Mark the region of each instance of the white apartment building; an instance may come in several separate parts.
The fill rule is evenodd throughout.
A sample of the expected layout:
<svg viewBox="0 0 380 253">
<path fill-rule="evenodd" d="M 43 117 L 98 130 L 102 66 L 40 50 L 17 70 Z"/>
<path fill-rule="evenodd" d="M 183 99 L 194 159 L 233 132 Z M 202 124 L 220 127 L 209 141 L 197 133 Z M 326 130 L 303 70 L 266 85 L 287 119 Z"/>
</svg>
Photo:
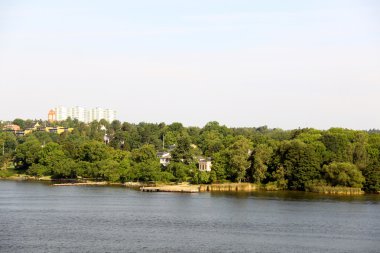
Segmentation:
<svg viewBox="0 0 380 253">
<path fill-rule="evenodd" d="M 103 109 L 98 107 L 90 109 L 85 109 L 87 108 L 77 106 L 68 108 L 63 106 L 59 106 L 54 109 L 56 113 L 58 122 L 59 121 L 65 120 L 68 118 L 76 119 L 82 122 L 88 123 L 94 121 L 94 120 L 98 121 L 102 119 L 104 119 L 109 122 L 115 121 L 116 117 L 116 111 L 111 109 Z"/>
<path fill-rule="evenodd" d="M 115 120 L 116 120 L 116 111 L 111 109 L 105 109 L 104 112 L 104 119 L 105 119 L 109 122 L 111 122 Z"/>
<path fill-rule="evenodd" d="M 70 108 L 70 114 L 69 112 L 68 117 L 71 117 L 72 119 L 76 119 L 82 122 L 86 122 L 85 114 L 86 110 L 86 109 L 82 107 L 77 106 L 75 107 Z"/>
<path fill-rule="evenodd" d="M 91 110 L 91 121 L 97 120 L 98 121 L 102 119 L 106 119 L 104 117 L 104 109 L 97 107 L 92 109 Z"/>
<path fill-rule="evenodd" d="M 85 110 L 84 114 L 85 116 L 85 118 L 83 122 L 88 123 L 92 121 L 92 117 L 91 110 Z"/>
<path fill-rule="evenodd" d="M 57 121 L 59 121 L 66 120 L 68 117 L 68 112 L 67 108 L 62 106 L 59 106 L 54 109 L 56 113 L 56 117 Z"/>
</svg>

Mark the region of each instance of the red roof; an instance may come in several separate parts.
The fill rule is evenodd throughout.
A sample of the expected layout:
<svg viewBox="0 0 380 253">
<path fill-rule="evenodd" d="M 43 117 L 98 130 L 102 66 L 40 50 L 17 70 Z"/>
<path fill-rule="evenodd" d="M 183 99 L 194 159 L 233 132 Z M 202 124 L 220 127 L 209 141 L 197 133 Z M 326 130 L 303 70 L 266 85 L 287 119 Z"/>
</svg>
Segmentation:
<svg viewBox="0 0 380 253">
<path fill-rule="evenodd" d="M 21 130 L 20 126 L 13 124 L 9 124 L 5 126 L 4 125 L 3 130 L 10 130 L 17 131 Z"/>
</svg>

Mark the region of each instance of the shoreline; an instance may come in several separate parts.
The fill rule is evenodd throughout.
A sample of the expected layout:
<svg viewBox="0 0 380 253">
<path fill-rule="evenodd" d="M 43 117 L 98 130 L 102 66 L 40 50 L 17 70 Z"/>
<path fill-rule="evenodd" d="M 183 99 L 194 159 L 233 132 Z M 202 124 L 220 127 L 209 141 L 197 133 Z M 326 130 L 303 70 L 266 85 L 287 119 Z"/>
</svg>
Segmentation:
<svg viewBox="0 0 380 253">
<path fill-rule="evenodd" d="M 21 174 L 23 175 L 15 175 L 8 177 L 4 177 L 0 178 L 2 180 L 23 181 L 50 182 L 52 186 L 121 186 L 145 192 L 167 192 L 190 193 L 215 192 L 242 192 L 273 191 L 284 191 L 280 189 L 273 189 L 269 190 L 265 188 L 266 187 L 251 183 L 231 183 L 209 184 L 189 184 L 191 183 L 171 184 L 158 182 L 156 183 L 134 182 L 117 183 L 105 181 L 93 181 L 87 180 L 81 181 L 81 179 L 77 180 L 55 180 L 48 177 L 37 178 Z M 342 189 L 342 187 L 337 187 L 335 191 L 333 187 L 329 187 L 329 190 L 323 191 L 319 190 L 315 191 L 299 191 L 302 192 L 308 192 L 326 195 L 353 196 L 369 194 L 380 194 L 378 193 L 366 193 L 360 189 L 356 188 L 350 188 Z"/>
</svg>

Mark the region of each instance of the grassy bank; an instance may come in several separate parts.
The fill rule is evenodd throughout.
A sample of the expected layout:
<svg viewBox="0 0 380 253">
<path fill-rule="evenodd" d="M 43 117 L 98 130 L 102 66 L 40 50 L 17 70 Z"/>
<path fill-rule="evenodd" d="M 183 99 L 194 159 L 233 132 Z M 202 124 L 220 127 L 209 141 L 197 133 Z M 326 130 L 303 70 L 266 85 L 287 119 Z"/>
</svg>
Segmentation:
<svg viewBox="0 0 380 253">
<path fill-rule="evenodd" d="M 159 184 L 156 186 L 143 186 L 139 189 L 142 191 L 147 192 L 174 192 L 193 193 L 200 192 L 200 186 L 198 185 L 194 185 L 187 183 L 183 183 L 179 184 Z"/>
<path fill-rule="evenodd" d="M 260 189 L 256 184 L 246 183 L 223 183 L 221 184 L 220 184 L 200 185 L 200 192 L 205 192 L 207 191 L 212 192 L 249 192 L 256 191 Z"/>
<path fill-rule="evenodd" d="M 316 193 L 327 194 L 346 195 L 361 195 L 366 193 L 360 189 L 362 188 L 343 187 L 335 186 L 310 186 L 305 190 L 307 191 Z"/>
<path fill-rule="evenodd" d="M 13 166 L 12 168 L 2 169 L 0 171 L 0 179 L 20 180 L 28 180 L 30 179 L 35 180 L 35 178 L 23 173 L 20 173 L 20 171 L 17 171 Z M 50 177 L 49 178 L 50 180 Z"/>
</svg>

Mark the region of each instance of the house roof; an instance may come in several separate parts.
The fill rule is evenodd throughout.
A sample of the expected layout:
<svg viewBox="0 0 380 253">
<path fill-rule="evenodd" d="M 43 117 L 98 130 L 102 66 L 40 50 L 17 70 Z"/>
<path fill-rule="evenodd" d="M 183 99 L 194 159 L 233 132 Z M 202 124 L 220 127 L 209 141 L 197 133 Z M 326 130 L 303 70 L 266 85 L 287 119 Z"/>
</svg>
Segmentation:
<svg viewBox="0 0 380 253">
<path fill-rule="evenodd" d="M 168 152 L 165 151 L 161 152 L 157 152 L 157 157 L 159 158 L 163 158 L 163 157 L 167 158 L 171 158 L 171 154 Z"/>
<path fill-rule="evenodd" d="M 13 124 L 9 124 L 5 126 L 4 125 L 3 130 L 8 130 L 19 131 L 21 129 L 20 126 Z"/>
<path fill-rule="evenodd" d="M 198 161 L 201 162 L 211 162 L 212 161 L 211 157 L 203 158 L 205 157 L 198 157 Z"/>
</svg>

